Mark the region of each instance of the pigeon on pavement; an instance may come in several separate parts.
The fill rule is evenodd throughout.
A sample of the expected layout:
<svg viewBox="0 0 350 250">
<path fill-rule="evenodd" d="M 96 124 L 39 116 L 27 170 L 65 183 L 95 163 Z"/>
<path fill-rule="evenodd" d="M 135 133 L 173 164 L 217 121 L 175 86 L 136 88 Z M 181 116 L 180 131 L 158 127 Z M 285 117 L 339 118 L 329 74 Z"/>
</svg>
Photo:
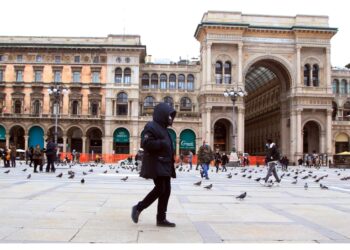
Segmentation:
<svg viewBox="0 0 350 250">
<path fill-rule="evenodd" d="M 209 190 L 213 187 L 213 184 L 211 184 L 207 186 L 205 186 L 203 187 Z"/>
<path fill-rule="evenodd" d="M 125 177 L 120 180 L 126 181 L 128 178 L 128 176 Z"/>
<path fill-rule="evenodd" d="M 30 173 L 27 177 L 27 179 L 30 179 L 31 178 L 31 174 Z"/>
<path fill-rule="evenodd" d="M 82 179 L 81 179 L 80 183 L 81 181 L 81 185 L 82 184 L 86 183 L 85 182 L 84 178 Z"/>
<path fill-rule="evenodd" d="M 238 199 L 242 200 L 246 197 L 247 193 L 245 192 L 236 197 L 236 199 Z"/>
<path fill-rule="evenodd" d="M 55 177 L 61 178 L 63 175 L 63 173 L 60 173 L 60 174 Z"/>
<path fill-rule="evenodd" d="M 202 181 L 201 181 L 194 183 L 194 185 L 199 186 L 201 185 Z"/>
</svg>

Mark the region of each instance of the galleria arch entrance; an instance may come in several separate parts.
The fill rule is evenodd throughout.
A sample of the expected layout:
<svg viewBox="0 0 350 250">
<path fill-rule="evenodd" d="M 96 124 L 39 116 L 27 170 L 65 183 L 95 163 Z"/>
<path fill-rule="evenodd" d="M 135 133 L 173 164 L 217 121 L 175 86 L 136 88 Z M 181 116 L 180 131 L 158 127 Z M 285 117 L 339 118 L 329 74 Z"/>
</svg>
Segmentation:
<svg viewBox="0 0 350 250">
<path fill-rule="evenodd" d="M 283 154 L 288 153 L 289 134 L 288 115 L 289 110 L 287 97 L 287 93 L 290 89 L 291 84 L 290 75 L 287 69 L 280 62 L 270 59 L 264 59 L 256 62 L 249 66 L 245 74 L 245 89 L 248 94 L 245 98 L 245 151 L 252 155 L 264 155 L 266 139 L 272 139 L 278 146 Z"/>
</svg>

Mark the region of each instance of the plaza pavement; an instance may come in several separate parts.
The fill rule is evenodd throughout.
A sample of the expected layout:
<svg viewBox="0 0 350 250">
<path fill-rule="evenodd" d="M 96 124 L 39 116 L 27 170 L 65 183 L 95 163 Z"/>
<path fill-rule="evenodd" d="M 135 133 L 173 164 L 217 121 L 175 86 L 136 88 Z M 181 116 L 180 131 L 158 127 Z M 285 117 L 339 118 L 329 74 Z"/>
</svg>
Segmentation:
<svg viewBox="0 0 350 250">
<path fill-rule="evenodd" d="M 201 187 L 192 184 L 200 180 L 199 172 L 195 170 L 183 172 L 177 171 L 178 178 L 172 181 L 172 193 L 168 208 L 168 219 L 178 225 L 174 228 L 161 228 L 156 226 L 156 203 L 141 213 L 138 225 L 133 223 L 130 218 L 131 208 L 153 188 L 153 181 L 141 179 L 136 172 L 119 168 L 115 165 L 89 166 L 58 167 L 56 174 L 41 173 L 33 174 L 33 168 L 18 164 L 17 168 L 10 168 L 10 173 L 4 174 L 7 169 L 0 167 L 0 243 L 271 243 L 275 242 L 298 243 L 350 243 L 350 180 L 340 181 L 341 177 L 350 176 L 350 170 L 342 170 L 323 168 L 319 170 L 312 169 L 312 175 L 322 176 L 329 175 L 319 182 L 330 188 L 323 191 L 311 176 L 305 180 L 299 178 L 309 174 L 310 169 L 299 174 L 298 184 L 291 184 L 296 170 L 305 168 L 290 167 L 291 176 L 283 178 L 281 186 L 265 187 L 253 180 L 257 177 L 265 177 L 266 168 L 249 167 L 245 176 L 253 175 L 251 179 L 242 176 L 242 168 L 232 168 L 226 173 L 209 172 L 210 180 L 203 180 Z M 241 201 L 234 197 L 245 191 L 248 197 Z M 75 179 L 68 179 L 67 170 L 76 172 Z M 213 187 L 210 191 L 202 187 L 213 183 Z M 63 178 L 55 177 L 59 172 L 63 172 Z M 309 189 L 304 189 L 304 182 L 309 183 Z M 234 175 L 231 179 L 227 178 L 229 171 Z M 126 176 L 130 177 L 125 182 L 120 179 Z M 82 178 L 86 181 L 84 185 L 79 182 Z M 83 171 L 87 172 L 86 176 L 81 175 Z M 32 178 L 26 179 L 30 172 Z M 21 171 L 27 167 L 27 172 Z M 94 173 L 88 172 L 92 168 Z"/>
</svg>

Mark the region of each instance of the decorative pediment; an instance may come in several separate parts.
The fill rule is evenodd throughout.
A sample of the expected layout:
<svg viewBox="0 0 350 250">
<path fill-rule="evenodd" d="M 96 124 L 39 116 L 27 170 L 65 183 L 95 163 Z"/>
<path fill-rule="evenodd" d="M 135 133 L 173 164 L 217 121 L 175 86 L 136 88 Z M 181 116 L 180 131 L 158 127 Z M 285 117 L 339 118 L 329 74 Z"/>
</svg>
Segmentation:
<svg viewBox="0 0 350 250">
<path fill-rule="evenodd" d="M 25 94 L 20 92 L 14 92 L 11 94 L 12 98 L 13 99 L 24 99 Z"/>
<path fill-rule="evenodd" d="M 97 93 L 92 93 L 88 95 L 89 100 L 101 100 L 102 99 L 102 95 L 101 95 Z"/>
</svg>

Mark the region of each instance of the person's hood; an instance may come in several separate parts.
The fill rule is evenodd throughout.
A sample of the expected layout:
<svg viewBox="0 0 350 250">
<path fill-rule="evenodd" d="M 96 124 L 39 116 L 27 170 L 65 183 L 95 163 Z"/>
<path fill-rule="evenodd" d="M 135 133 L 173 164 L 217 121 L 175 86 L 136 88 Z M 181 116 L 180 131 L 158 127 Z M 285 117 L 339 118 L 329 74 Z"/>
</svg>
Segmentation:
<svg viewBox="0 0 350 250">
<path fill-rule="evenodd" d="M 273 143 L 272 143 L 268 146 L 271 148 L 272 148 L 277 144 Z"/>
<path fill-rule="evenodd" d="M 153 120 L 159 124 L 163 127 L 167 127 L 172 124 L 169 124 L 169 115 L 170 117 L 171 115 L 173 122 L 176 115 L 176 112 L 173 107 L 168 104 L 163 102 L 164 103 L 160 103 L 154 107 Z"/>
</svg>

